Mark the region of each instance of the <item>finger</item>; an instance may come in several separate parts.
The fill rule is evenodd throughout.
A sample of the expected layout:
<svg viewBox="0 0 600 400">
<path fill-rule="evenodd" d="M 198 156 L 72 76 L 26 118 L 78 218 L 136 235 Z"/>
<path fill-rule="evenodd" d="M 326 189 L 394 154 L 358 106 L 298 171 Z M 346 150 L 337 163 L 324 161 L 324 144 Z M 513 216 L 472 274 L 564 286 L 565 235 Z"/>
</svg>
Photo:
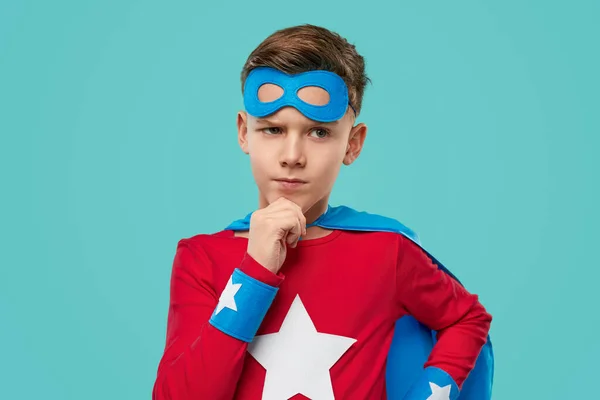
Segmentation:
<svg viewBox="0 0 600 400">
<path fill-rule="evenodd" d="M 302 233 L 303 236 L 306 235 L 306 227 L 307 223 L 306 218 L 304 214 L 300 208 L 298 206 L 299 219 L 300 225 L 300 229 Z"/>
<path fill-rule="evenodd" d="M 283 198 L 285 200 L 281 201 L 286 204 L 293 210 L 294 210 L 298 217 L 300 224 L 300 229 L 301 235 L 306 235 L 306 218 L 300 206 L 294 202 L 290 200 Z"/>
<path fill-rule="evenodd" d="M 295 220 L 299 219 L 297 212 L 294 210 L 290 208 L 271 212 L 268 216 L 269 219 L 276 220 L 280 221 L 282 227 L 284 227 L 288 230 L 292 228 L 295 224 Z"/>
<path fill-rule="evenodd" d="M 287 239 L 288 235 L 292 232 L 292 238 L 296 238 L 295 234 L 299 237 L 306 234 L 306 220 L 303 214 L 299 213 L 297 208 L 288 204 L 287 208 L 280 210 L 270 212 L 267 218 L 281 230 L 282 235 Z"/>
<path fill-rule="evenodd" d="M 291 201 L 284 197 L 280 197 L 270 205 L 275 211 L 275 209 L 279 210 L 288 208 Z"/>
<path fill-rule="evenodd" d="M 266 218 L 267 223 L 280 232 L 282 238 L 287 238 L 288 234 L 292 231 L 296 232 L 300 232 L 300 229 L 298 229 L 298 217 L 296 213 L 292 210 L 283 210 L 269 214 Z"/>
<path fill-rule="evenodd" d="M 296 219 L 297 225 L 297 229 L 299 237 L 302 236 L 306 235 L 306 219 L 304 215 L 299 208 L 293 208 L 295 209 L 289 211 L 293 214 L 291 214 L 292 217 Z"/>
<path fill-rule="evenodd" d="M 287 239 L 286 237 L 286 242 L 291 245 L 297 242 L 301 234 L 301 227 L 300 223 L 295 215 L 291 217 L 290 217 L 288 221 L 292 225 L 288 232 Z"/>
<path fill-rule="evenodd" d="M 273 205 L 277 205 L 278 207 L 280 206 L 284 208 L 300 208 L 298 204 L 297 204 L 293 201 L 285 197 L 279 197 L 274 203 L 273 201 Z"/>
<path fill-rule="evenodd" d="M 268 214 L 275 211 L 279 211 L 286 208 L 286 199 L 282 197 L 281 197 L 269 204 L 268 206 L 261 209 L 259 210 L 263 213 Z"/>
<path fill-rule="evenodd" d="M 302 234 L 300 233 L 304 231 L 302 229 L 301 223 L 302 222 L 298 221 L 298 227 L 297 225 L 298 232 L 300 232 L 296 238 L 292 246 L 293 248 L 297 247 L 297 245 L 299 241 Z"/>
</svg>

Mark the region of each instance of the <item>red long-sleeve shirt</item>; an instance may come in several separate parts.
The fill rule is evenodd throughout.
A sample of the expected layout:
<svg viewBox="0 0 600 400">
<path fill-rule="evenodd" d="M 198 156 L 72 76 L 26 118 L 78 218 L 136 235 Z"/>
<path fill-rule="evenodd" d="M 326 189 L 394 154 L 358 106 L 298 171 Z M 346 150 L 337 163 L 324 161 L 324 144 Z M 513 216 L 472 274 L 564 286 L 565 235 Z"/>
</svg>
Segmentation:
<svg viewBox="0 0 600 400">
<path fill-rule="evenodd" d="M 330 369 L 331 385 L 336 398 L 351 399 L 385 399 L 385 376 L 386 358 L 392 340 L 395 321 L 405 315 L 411 315 L 433 330 L 438 331 L 437 341 L 425 366 L 433 366 L 445 370 L 460 387 L 473 367 L 489 331 L 491 317 L 478 300 L 478 296 L 467 292 L 462 286 L 435 266 L 419 246 L 398 233 L 335 231 L 322 238 L 300 241 L 297 248 L 288 250 L 287 258 L 279 274 L 275 275 L 259 264 L 246 253 L 247 239 L 234 236 L 233 231 L 223 231 L 209 235 L 199 235 L 179 241 L 172 270 L 166 344 L 153 389 L 153 400 L 248 399 L 261 399 L 265 383 L 266 370 L 249 352 L 247 343 L 223 333 L 208 322 L 234 269 L 238 268 L 250 276 L 279 289 L 255 337 L 279 332 L 294 300 L 298 297 L 317 332 L 354 339 Z M 307 399 L 303 394 L 295 394 L 291 399 Z"/>
</svg>

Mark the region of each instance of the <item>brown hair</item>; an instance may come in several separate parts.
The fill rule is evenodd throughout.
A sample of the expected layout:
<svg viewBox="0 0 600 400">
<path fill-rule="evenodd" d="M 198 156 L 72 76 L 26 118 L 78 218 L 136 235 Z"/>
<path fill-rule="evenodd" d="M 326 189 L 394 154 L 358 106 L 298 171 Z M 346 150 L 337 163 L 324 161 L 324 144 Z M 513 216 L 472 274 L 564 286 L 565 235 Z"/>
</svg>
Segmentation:
<svg viewBox="0 0 600 400">
<path fill-rule="evenodd" d="M 241 76 L 242 92 L 246 78 L 251 70 L 260 66 L 266 66 L 274 68 L 286 73 L 292 74 L 314 70 L 327 70 L 338 74 L 345 82 L 348 88 L 350 102 L 356 111 L 357 116 L 360 113 L 365 87 L 370 80 L 366 75 L 364 58 L 356 51 L 355 46 L 336 33 L 322 27 L 308 24 L 304 24 L 279 30 L 267 37 L 249 56 L 242 70 Z"/>
</svg>

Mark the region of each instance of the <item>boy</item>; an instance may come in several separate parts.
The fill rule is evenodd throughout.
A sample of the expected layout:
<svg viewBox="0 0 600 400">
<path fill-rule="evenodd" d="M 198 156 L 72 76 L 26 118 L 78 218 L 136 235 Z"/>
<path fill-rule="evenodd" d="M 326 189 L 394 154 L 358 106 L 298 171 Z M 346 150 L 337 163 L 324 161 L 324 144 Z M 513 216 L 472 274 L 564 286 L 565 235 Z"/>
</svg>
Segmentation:
<svg viewBox="0 0 600 400">
<path fill-rule="evenodd" d="M 437 340 L 422 371 L 403 398 L 410 400 L 456 399 L 486 340 L 492 319 L 477 299 L 434 263 L 426 252 L 399 230 L 397 221 L 328 205 L 329 195 L 342 164 L 349 165 L 359 156 L 368 130 L 364 123 L 353 124 L 361 109 L 365 83 L 364 60 L 344 38 L 323 28 L 305 24 L 275 32 L 253 51 L 241 72 L 245 109 L 237 117 L 239 146 L 250 158 L 252 171 L 259 190 L 258 210 L 217 233 L 196 236 L 179 241 L 173 265 L 166 345 L 153 390 L 153 400 L 232 399 L 386 399 L 386 362 L 397 319 L 409 315 L 437 333 Z"/>
</svg>

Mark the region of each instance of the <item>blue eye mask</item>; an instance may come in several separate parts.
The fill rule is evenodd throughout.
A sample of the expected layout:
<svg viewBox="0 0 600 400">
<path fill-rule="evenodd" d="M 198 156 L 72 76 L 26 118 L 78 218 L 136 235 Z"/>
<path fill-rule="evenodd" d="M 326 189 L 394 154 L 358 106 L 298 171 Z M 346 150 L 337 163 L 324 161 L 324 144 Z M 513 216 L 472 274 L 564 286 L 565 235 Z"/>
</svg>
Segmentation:
<svg viewBox="0 0 600 400">
<path fill-rule="evenodd" d="M 295 108 L 308 118 L 320 122 L 332 122 L 340 119 L 344 116 L 349 105 L 355 111 L 349 103 L 348 90 L 344 80 L 338 75 L 329 71 L 317 70 L 291 75 L 269 67 L 257 67 L 250 72 L 246 79 L 244 86 L 244 106 L 249 114 L 256 117 L 264 117 L 273 113 L 286 106 L 291 106 Z M 298 91 L 306 87 L 316 87 L 325 90 L 329 96 L 329 102 L 324 105 L 311 104 L 301 99 L 298 95 Z M 283 91 L 283 95 L 272 101 L 261 101 L 259 97 L 259 89 L 266 84 L 278 85 Z"/>
</svg>

